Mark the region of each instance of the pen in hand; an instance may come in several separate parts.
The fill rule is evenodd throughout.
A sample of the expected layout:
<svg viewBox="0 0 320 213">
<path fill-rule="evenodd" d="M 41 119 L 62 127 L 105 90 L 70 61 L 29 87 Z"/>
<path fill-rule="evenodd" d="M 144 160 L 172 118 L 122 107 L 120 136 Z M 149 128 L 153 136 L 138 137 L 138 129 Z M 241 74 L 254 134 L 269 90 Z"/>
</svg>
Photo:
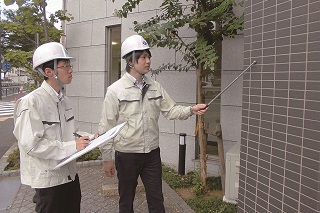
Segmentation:
<svg viewBox="0 0 320 213">
<path fill-rule="evenodd" d="M 75 132 L 73 134 L 74 136 L 80 138 L 78 137 L 82 137 L 83 136 Z"/>
<path fill-rule="evenodd" d="M 82 137 L 84 137 L 76 132 L 73 133 L 74 136 L 79 138 Z M 96 136 L 92 135 L 87 137 L 89 137 L 89 139 L 84 139 L 86 140 L 90 140 L 90 141 L 94 139 L 95 137 Z"/>
</svg>

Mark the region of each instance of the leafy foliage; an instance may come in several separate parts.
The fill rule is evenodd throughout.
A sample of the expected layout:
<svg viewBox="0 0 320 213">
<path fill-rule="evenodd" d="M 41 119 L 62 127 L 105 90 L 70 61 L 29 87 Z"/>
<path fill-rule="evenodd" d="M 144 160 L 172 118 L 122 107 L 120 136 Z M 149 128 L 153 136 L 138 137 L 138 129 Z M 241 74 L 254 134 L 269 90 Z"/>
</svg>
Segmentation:
<svg viewBox="0 0 320 213">
<path fill-rule="evenodd" d="M 16 170 L 20 168 L 20 162 L 19 149 L 17 148 L 18 149 L 14 149 L 12 153 L 8 156 L 7 161 L 9 163 L 5 168 L 4 170 L 6 171 L 11 170 Z"/>
<path fill-rule="evenodd" d="M 87 153 L 83 155 L 78 158 L 77 157 L 77 162 L 83 161 L 96 160 L 101 159 L 101 153 L 99 149 L 100 148 L 96 148 Z"/>
<path fill-rule="evenodd" d="M 164 47 L 180 52 L 184 55 L 183 59 L 186 61 L 188 66 L 180 67 L 179 71 L 187 71 L 192 67 L 197 68 L 199 63 L 206 69 L 212 69 L 218 57 L 216 53 L 215 44 L 218 40 L 222 41 L 224 36 L 231 37 L 235 35 L 238 31 L 243 29 L 243 17 L 237 17 L 233 12 L 233 7 L 237 5 L 234 0 L 214 0 L 208 1 L 204 0 L 200 1 L 190 0 L 186 0 L 188 4 L 183 5 L 179 0 L 164 0 L 160 7 L 161 12 L 144 23 L 134 22 L 134 30 L 142 35 L 148 42 L 151 46 Z M 125 17 L 143 0 L 130 0 L 124 4 L 122 8 L 119 12 L 121 16 Z M 179 35 L 179 30 L 186 27 L 195 32 L 198 37 L 194 40 Z M 153 71 L 158 73 L 165 69 L 163 65 L 160 69 Z M 176 65 L 165 65 L 176 68 Z M 212 72 L 207 72 L 207 74 L 212 74 Z"/>
<path fill-rule="evenodd" d="M 197 213 L 236 213 L 237 211 L 237 206 L 234 204 L 232 204 L 224 202 L 220 199 L 204 199 L 201 197 L 197 197 L 193 198 L 186 200 L 187 204 Z"/>
<path fill-rule="evenodd" d="M 190 172 L 185 175 L 182 176 L 178 174 L 175 170 L 169 167 L 163 165 L 162 170 L 162 174 L 163 178 L 170 187 L 174 189 L 180 188 L 184 188 L 193 187 L 196 192 L 197 188 L 201 188 L 200 173 L 199 171 L 194 171 Z M 213 177 L 207 177 L 208 188 L 206 189 L 211 190 L 221 190 L 222 188 L 221 182 L 221 178 L 212 176 Z M 202 194 L 206 191 L 200 191 L 202 192 L 197 194 L 198 195 Z"/>
<path fill-rule="evenodd" d="M 7 160 L 8 164 L 5 168 L 4 170 L 6 171 L 9 170 L 18 170 L 20 167 L 20 162 L 19 149 L 17 148 L 18 149 L 14 149 L 12 153 L 8 156 Z M 101 153 L 99 149 L 97 148 L 96 148 L 78 158 L 77 157 L 77 162 L 85 161 L 96 160 L 101 159 Z"/>
<path fill-rule="evenodd" d="M 58 41 L 63 34 L 63 31 L 56 28 L 54 24 L 59 22 L 59 20 L 63 20 L 70 21 L 72 18 L 64 11 L 58 10 L 55 14 L 51 14 L 48 20 L 46 18 L 46 24 L 44 24 L 43 12 L 45 1 L 41 0 L 21 0 L 23 1 L 16 1 L 19 6 L 18 10 L 4 10 L 3 13 L 5 17 L 0 23 L 1 30 L 1 38 L 3 38 L 1 45 L 1 49 L 6 61 L 10 62 L 13 67 L 25 67 L 30 76 L 35 80 L 35 85 L 28 85 L 27 87 L 31 89 L 37 87 L 37 82 L 43 81 L 43 77 L 32 71 L 32 55 L 34 50 L 39 45 L 48 41 Z M 46 27 L 48 35 L 48 40 L 44 32 L 44 27 Z M 15 2 L 15 1 L 4 1 L 7 5 Z"/>
<path fill-rule="evenodd" d="M 174 169 L 164 166 L 162 168 L 162 176 L 163 178 L 170 187 L 174 189 L 179 188 L 183 188 L 193 186 L 193 173 L 189 173 L 185 176 L 178 175 Z"/>
<path fill-rule="evenodd" d="M 200 213 L 205 213 L 209 212 L 216 213 L 237 213 L 236 205 L 223 202 L 222 200 L 217 198 L 211 199 L 203 196 L 205 188 L 204 189 L 200 180 L 200 176 L 199 172 L 190 172 L 186 175 L 182 176 L 177 174 L 175 170 L 165 166 L 162 166 L 162 174 L 163 178 L 168 185 L 172 188 L 176 190 L 180 188 L 186 188 L 193 187 L 193 190 L 196 196 L 192 198 L 185 200 L 188 204 L 195 212 Z M 221 177 L 207 177 L 208 190 L 221 190 L 222 188 L 221 181 Z"/>
</svg>

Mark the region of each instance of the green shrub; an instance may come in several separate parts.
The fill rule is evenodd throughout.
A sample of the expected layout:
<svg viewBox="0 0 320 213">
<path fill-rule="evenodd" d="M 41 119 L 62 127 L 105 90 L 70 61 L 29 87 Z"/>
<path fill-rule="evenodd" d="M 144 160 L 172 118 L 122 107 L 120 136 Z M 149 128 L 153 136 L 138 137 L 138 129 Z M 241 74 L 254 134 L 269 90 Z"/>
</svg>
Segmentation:
<svg viewBox="0 0 320 213">
<path fill-rule="evenodd" d="M 201 197 L 197 197 L 186 200 L 187 204 L 197 213 L 236 213 L 237 211 L 237 206 L 234 204 L 232 204 L 224 202 L 220 199 L 204 199 L 200 196 Z"/>
<path fill-rule="evenodd" d="M 220 175 L 219 177 L 217 177 L 211 176 L 213 177 L 208 177 L 207 180 L 207 184 L 208 190 L 222 190 L 222 184 Z"/>
<path fill-rule="evenodd" d="M 172 188 L 176 190 L 180 188 L 192 188 L 195 196 L 190 199 L 185 199 L 189 206 L 197 213 L 237 213 L 237 207 L 236 205 L 224 202 L 219 198 L 205 196 L 205 187 L 202 183 L 200 177 L 200 171 L 190 172 L 184 176 L 178 175 L 176 171 L 168 167 L 164 166 L 162 168 L 162 173 L 164 181 Z M 221 181 L 221 177 L 209 177 L 205 180 L 207 180 L 207 189 L 210 190 L 221 191 L 222 189 Z"/>
<path fill-rule="evenodd" d="M 18 149 L 14 149 L 12 153 L 8 156 L 7 160 L 8 164 L 5 168 L 4 171 L 12 170 L 16 170 L 20 169 L 20 162 L 19 149 L 17 148 Z M 96 148 L 78 158 L 77 157 L 77 162 L 93 160 L 101 159 L 101 153 L 99 149 L 100 148 Z"/>
<path fill-rule="evenodd" d="M 99 149 L 100 148 L 96 148 L 87 153 L 83 155 L 78 158 L 77 157 L 77 162 L 86 161 L 92 160 L 96 160 L 100 158 L 101 158 L 101 153 Z"/>
<path fill-rule="evenodd" d="M 193 187 L 194 193 L 198 196 L 203 195 L 205 192 L 205 187 L 201 181 L 200 176 L 200 171 L 194 171 L 190 172 L 183 176 L 179 175 L 174 169 L 164 166 L 162 168 L 162 172 L 163 178 L 170 187 L 174 189 L 180 188 L 184 188 Z M 221 179 L 221 177 L 215 177 L 211 176 L 213 177 L 207 177 L 207 189 L 210 190 L 222 190 Z"/>
<path fill-rule="evenodd" d="M 7 160 L 8 164 L 5 168 L 4 171 L 13 170 L 18 170 L 20 167 L 20 162 L 19 149 L 17 148 L 18 149 L 14 149 L 12 153 L 8 156 Z"/>
<path fill-rule="evenodd" d="M 184 176 L 178 175 L 176 171 L 175 170 L 165 166 L 163 166 L 162 169 L 162 174 L 163 178 L 170 187 L 174 189 L 179 188 L 184 188 L 193 186 L 193 175 L 192 173 L 188 173 L 188 174 Z"/>
</svg>

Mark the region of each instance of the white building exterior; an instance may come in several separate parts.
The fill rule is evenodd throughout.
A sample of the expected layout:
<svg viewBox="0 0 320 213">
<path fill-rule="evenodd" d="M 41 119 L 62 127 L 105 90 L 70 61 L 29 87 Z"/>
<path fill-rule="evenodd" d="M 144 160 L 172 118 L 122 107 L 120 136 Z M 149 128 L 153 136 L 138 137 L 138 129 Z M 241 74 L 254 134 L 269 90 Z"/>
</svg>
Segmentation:
<svg viewBox="0 0 320 213">
<path fill-rule="evenodd" d="M 76 58 L 74 62 L 74 78 L 72 84 L 67 86 L 67 94 L 72 101 L 77 120 L 82 131 L 97 132 L 101 109 L 106 89 L 111 83 L 111 75 L 117 64 L 109 62 L 114 60 L 112 51 L 117 53 L 118 49 L 112 49 L 111 37 L 118 35 L 119 43 L 129 36 L 136 33 L 132 30 L 134 21 L 143 22 L 159 13 L 162 0 L 144 1 L 125 18 L 121 18 L 114 16 L 116 9 L 120 9 L 126 1 L 118 0 L 114 3 L 110 0 L 97 0 L 93 1 L 83 0 L 66 0 L 66 10 L 75 18 L 70 22 L 66 23 L 66 46 L 70 54 Z M 198 155 L 198 144 L 194 135 L 196 123 L 196 115 L 185 121 L 169 121 L 160 117 L 160 143 L 162 162 L 176 169 L 178 165 L 179 133 L 186 133 L 187 146 L 186 150 L 186 171 L 196 170 L 199 166 Z M 240 142 L 242 101 L 242 77 L 222 95 L 221 104 L 221 123 L 223 132 L 224 148 L 226 153 L 236 142 Z M 184 72 L 166 71 L 152 77 L 162 84 L 171 97 L 179 104 L 189 106 L 196 104 L 196 78 L 195 71 Z M 222 89 L 243 71 L 243 36 L 240 35 L 233 39 L 225 39 L 223 43 L 222 74 Z M 181 55 L 165 48 L 152 48 L 152 68 L 156 68 L 162 64 L 169 63 L 184 63 Z M 216 156 L 209 156 L 207 165 L 208 173 L 212 175 L 219 175 L 219 168 Z M 186 28 L 178 33 L 193 40 L 196 34 Z M 121 60 L 121 70 L 123 75 L 125 63 Z M 115 26 L 118 26 L 116 33 L 112 35 Z M 237 13 L 241 14 L 243 10 L 238 8 Z"/>
</svg>

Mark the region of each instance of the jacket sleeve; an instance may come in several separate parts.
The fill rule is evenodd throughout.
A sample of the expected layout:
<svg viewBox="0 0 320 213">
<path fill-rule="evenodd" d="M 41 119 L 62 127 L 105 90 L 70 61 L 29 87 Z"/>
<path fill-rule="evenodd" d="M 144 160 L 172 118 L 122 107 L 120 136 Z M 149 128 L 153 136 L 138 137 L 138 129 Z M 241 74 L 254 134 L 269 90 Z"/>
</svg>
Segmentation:
<svg viewBox="0 0 320 213">
<path fill-rule="evenodd" d="M 99 123 L 99 134 L 103 134 L 104 133 L 110 129 L 116 126 L 119 115 L 119 101 L 116 95 L 112 90 L 108 89 L 104 100 L 102 108 L 101 119 Z M 102 159 L 105 161 L 109 161 L 113 160 L 112 156 L 113 150 L 113 140 L 107 142 L 100 146 L 100 150 L 102 154 Z"/>
<path fill-rule="evenodd" d="M 177 120 L 175 119 L 181 120 L 185 120 L 189 118 L 193 114 L 190 109 L 190 106 L 186 107 L 186 106 L 177 105 L 173 99 L 171 99 L 171 98 L 161 85 L 159 85 L 159 88 L 162 95 L 161 103 L 160 104 L 160 108 L 163 115 L 166 119 L 173 120 Z"/>
<path fill-rule="evenodd" d="M 44 159 L 48 159 L 59 160 L 63 159 L 75 153 L 76 151 L 76 144 L 74 140 L 65 142 L 61 141 L 55 139 L 51 140 L 45 137 L 45 128 L 40 115 L 37 110 L 34 104 L 34 100 L 30 98 L 20 100 L 16 103 L 14 117 L 15 118 L 14 131 L 13 132 L 18 141 L 19 147 L 20 149 L 24 149 L 27 154 L 36 157 Z"/>
</svg>

